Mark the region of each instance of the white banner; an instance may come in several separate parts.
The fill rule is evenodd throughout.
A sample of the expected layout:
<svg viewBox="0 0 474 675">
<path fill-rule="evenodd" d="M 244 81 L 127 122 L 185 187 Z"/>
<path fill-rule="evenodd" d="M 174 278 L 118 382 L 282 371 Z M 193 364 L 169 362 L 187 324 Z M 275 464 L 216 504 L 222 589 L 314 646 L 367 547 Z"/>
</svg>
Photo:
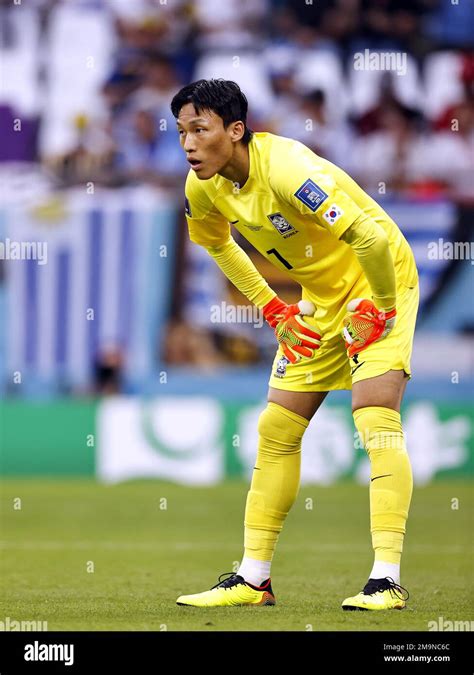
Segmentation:
<svg viewBox="0 0 474 675">
<path fill-rule="evenodd" d="M 169 397 L 150 401 L 117 397 L 104 400 L 99 407 L 97 425 L 98 441 L 97 476 L 108 483 L 135 478 L 160 478 L 190 485 L 209 485 L 219 482 L 224 476 L 225 444 L 223 434 L 223 424 L 224 412 L 218 402 L 208 398 Z"/>
</svg>

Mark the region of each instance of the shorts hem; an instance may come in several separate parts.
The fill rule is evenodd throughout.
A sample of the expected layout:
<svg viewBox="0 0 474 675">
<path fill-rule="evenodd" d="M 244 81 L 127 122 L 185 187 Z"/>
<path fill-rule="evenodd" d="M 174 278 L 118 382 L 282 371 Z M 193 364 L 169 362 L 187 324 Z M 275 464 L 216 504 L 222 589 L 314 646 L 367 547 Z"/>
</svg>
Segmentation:
<svg viewBox="0 0 474 675">
<path fill-rule="evenodd" d="M 401 366 L 390 366 L 385 368 L 379 372 L 373 373 L 368 374 L 364 376 L 364 373 L 361 372 L 359 377 L 353 380 L 352 384 L 353 384 L 370 379 L 381 376 L 393 370 L 397 371 L 398 370 L 402 370 L 409 381 L 411 378 L 411 370 L 405 367 Z"/>
</svg>

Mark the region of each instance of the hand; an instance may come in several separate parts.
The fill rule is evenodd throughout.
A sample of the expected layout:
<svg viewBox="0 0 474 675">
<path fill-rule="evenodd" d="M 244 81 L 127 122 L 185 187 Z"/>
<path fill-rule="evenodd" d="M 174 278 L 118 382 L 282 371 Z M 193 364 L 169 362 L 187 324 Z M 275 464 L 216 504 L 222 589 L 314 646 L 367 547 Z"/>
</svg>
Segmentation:
<svg viewBox="0 0 474 675">
<path fill-rule="evenodd" d="M 395 308 L 387 312 L 377 309 L 372 301 L 365 299 L 356 299 L 349 302 L 347 306 L 347 313 L 344 319 L 344 324 L 342 335 L 344 339 L 349 359 L 372 343 L 385 337 L 389 334 L 395 324 L 396 314 Z"/>
<path fill-rule="evenodd" d="M 264 317 L 271 327 L 275 329 L 275 334 L 285 356 L 292 363 L 296 363 L 303 357 L 311 357 L 320 346 L 321 335 L 306 323 L 301 317 L 305 315 L 313 315 L 315 311 L 314 305 L 307 301 L 301 301 L 297 304 L 288 305 L 276 296 L 263 309 Z"/>
</svg>

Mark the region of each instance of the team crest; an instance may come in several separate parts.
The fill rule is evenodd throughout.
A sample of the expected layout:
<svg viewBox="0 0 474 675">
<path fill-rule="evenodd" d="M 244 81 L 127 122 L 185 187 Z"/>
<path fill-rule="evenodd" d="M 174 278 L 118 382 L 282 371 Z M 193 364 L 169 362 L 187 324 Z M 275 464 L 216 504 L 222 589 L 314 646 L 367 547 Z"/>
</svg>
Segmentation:
<svg viewBox="0 0 474 675">
<path fill-rule="evenodd" d="M 286 374 L 286 369 L 289 362 L 289 360 L 284 356 L 282 356 L 278 361 L 274 375 L 279 378 L 283 378 Z"/>
<path fill-rule="evenodd" d="M 281 213 L 277 212 L 278 213 L 271 214 L 267 216 L 274 226 L 279 233 L 285 238 L 292 236 L 298 232 L 282 215 Z"/>
</svg>

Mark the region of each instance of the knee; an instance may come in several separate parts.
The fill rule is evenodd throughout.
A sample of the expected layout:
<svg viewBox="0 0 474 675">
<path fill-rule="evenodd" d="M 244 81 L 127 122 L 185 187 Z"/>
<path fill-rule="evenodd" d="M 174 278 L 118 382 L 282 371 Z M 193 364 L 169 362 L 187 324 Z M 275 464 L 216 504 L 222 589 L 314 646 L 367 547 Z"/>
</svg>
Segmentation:
<svg viewBox="0 0 474 675">
<path fill-rule="evenodd" d="M 400 417 L 399 413 L 387 407 L 379 406 L 369 406 L 356 409 L 353 413 L 354 422 L 360 438 L 369 455 L 372 450 L 381 450 L 393 447 L 394 442 L 397 448 L 403 441 L 403 434 Z"/>
<path fill-rule="evenodd" d="M 353 416 L 354 422 L 357 428 L 372 429 L 379 431 L 388 428 L 401 427 L 401 422 L 400 413 L 392 408 L 378 405 L 380 406 L 363 406 L 353 409 Z"/>
<path fill-rule="evenodd" d="M 284 408 L 277 404 L 270 402 L 260 415 L 258 422 L 258 431 L 260 438 L 270 442 L 273 446 L 281 448 L 283 450 L 297 448 L 300 446 L 303 435 L 309 423 L 309 421 L 297 414 Z"/>
</svg>

